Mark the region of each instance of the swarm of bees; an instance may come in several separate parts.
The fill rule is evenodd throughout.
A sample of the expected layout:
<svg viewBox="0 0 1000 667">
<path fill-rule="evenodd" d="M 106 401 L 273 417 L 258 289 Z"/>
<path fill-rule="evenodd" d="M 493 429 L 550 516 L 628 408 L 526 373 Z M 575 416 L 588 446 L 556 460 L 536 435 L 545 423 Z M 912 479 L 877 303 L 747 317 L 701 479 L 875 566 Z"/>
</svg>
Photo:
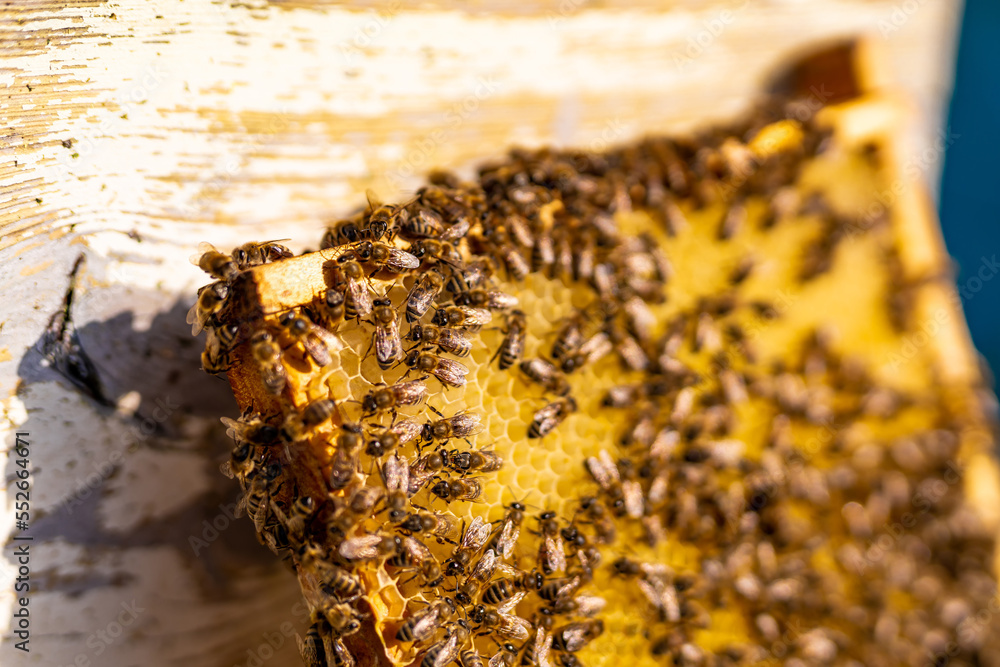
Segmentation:
<svg viewBox="0 0 1000 667">
<path fill-rule="evenodd" d="M 804 286 L 835 269 L 834 253 L 851 222 L 820 195 L 795 199 L 795 179 L 805 162 L 824 158 L 831 132 L 806 120 L 799 143 L 746 169 L 748 147 L 741 142 L 782 117 L 769 107 L 740 126 L 683 140 L 648 139 L 601 154 L 557 150 L 517 151 L 468 182 L 440 171 L 406 203 L 385 205 L 370 197 L 367 209 L 328 226 L 319 251 L 305 257 L 312 299 L 276 311 L 247 285 L 293 254 L 275 241 L 242 245 L 228 255 L 207 246 L 194 262 L 217 280 L 201 290 L 188 318 L 195 332 L 208 332 L 202 366 L 210 373 L 227 372 L 244 393 L 242 417 L 223 420 L 235 445 L 222 471 L 236 480 L 261 541 L 295 568 L 312 615 L 299 649 L 307 667 L 393 664 L 426 667 L 571 667 L 611 661 L 626 617 L 650 664 L 747 665 L 778 658 L 797 664 L 914 664 L 935 654 L 996 590 L 986 560 L 994 542 L 970 517 L 955 485 L 933 499 L 935 509 L 916 516 L 907 536 L 870 551 L 882 525 L 902 520 L 914 494 L 942 474 L 958 449 L 957 425 L 935 396 L 886 386 L 816 329 L 778 361 L 760 359 L 745 325 L 780 320 L 786 307 L 743 292 L 757 278 L 755 255 L 747 252 L 720 270 L 718 284 L 675 305 L 670 290 L 682 258 L 668 256 L 669 240 L 687 234 L 713 210 L 706 238 L 729 248 L 745 234 L 820 217 L 820 232 L 798 256 L 797 279 Z M 599 412 L 613 426 L 578 453 L 573 498 L 516 497 L 505 489 L 512 454 L 558 441 Z M 498 438 L 492 416 L 447 400 L 483 380 L 482 368 L 509 376 L 532 407 Z M 916 404 L 934 413 L 932 425 L 898 434 L 876 453 L 858 432 L 866 419 L 891 420 Z M 570 287 L 576 303 L 564 317 L 525 301 L 528 281 Z M 719 608 L 743 616 L 746 635 L 707 649 L 698 643 Z M 951 658 L 975 665 L 991 641 L 987 627 L 967 629 Z M 760 447 L 752 448 L 740 418 L 752 403 L 767 423 Z M 796 438 L 820 432 L 831 464 L 823 468 L 806 457 Z M 360 394 L 338 379 L 346 354 L 360 358 L 365 385 Z M 670 544 L 695 545 L 702 555 L 681 568 L 662 559 Z M 652 222 L 644 233 L 627 234 L 621 220 L 639 210 Z M 892 326 L 907 331 L 907 312 L 894 300 Z M 917 615 L 893 606 L 904 593 L 923 612 Z M 889 232 L 877 223 L 863 230 L 872 237 Z"/>
</svg>

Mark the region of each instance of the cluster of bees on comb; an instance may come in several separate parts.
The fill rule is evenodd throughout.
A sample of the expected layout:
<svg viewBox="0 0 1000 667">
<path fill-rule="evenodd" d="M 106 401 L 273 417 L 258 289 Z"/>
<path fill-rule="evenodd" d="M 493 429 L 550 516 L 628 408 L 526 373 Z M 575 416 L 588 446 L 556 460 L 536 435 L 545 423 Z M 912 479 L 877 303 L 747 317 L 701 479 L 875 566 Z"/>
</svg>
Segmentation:
<svg viewBox="0 0 1000 667">
<path fill-rule="evenodd" d="M 862 226 L 818 192 L 804 193 L 798 181 L 806 163 L 839 151 L 832 130 L 798 114 L 794 102 L 769 105 L 739 124 L 683 139 L 649 139 L 603 153 L 517 149 L 504 161 L 481 169 L 474 183 L 437 171 L 408 203 L 378 204 L 328 227 L 318 251 L 295 257 L 277 241 L 246 244 L 227 254 L 209 247 L 193 260 L 218 281 L 202 289 L 188 321 L 208 335 L 202 364 L 208 373 L 228 373 L 245 414 L 225 422 L 236 445 L 223 471 L 242 485 L 243 505 L 264 544 L 294 566 L 312 616 L 299 650 L 308 667 L 390 664 L 426 667 L 577 667 L 635 653 L 641 664 L 720 665 L 870 665 L 979 663 L 990 649 L 990 623 L 975 621 L 997 590 L 989 568 L 994 542 L 963 498 L 957 461 L 961 426 L 953 408 L 930 387 L 893 387 L 872 376 L 862 359 L 840 351 L 829 329 L 808 327 L 774 359 L 757 351 L 757 329 L 778 324 L 788 312 L 754 284 L 763 251 L 749 252 L 758 238 L 788 232 L 787 280 L 804 290 L 834 270 L 839 245 L 870 242 L 890 275 L 898 263 L 887 215 Z M 574 463 L 557 473 L 568 482 L 532 496 L 531 480 L 554 474 L 524 463 L 523 452 L 563 448 Z M 890 336 L 909 331 L 913 284 L 901 281 L 880 303 Z M 721 250 L 711 279 L 683 282 L 685 237 Z M 472 386 L 517 395 L 502 414 L 472 408 Z M 308 297 L 292 303 L 272 285 L 292 280 Z M 850 156 L 874 171 L 878 152 L 868 146 Z M 882 526 L 906 525 L 884 545 Z"/>
</svg>

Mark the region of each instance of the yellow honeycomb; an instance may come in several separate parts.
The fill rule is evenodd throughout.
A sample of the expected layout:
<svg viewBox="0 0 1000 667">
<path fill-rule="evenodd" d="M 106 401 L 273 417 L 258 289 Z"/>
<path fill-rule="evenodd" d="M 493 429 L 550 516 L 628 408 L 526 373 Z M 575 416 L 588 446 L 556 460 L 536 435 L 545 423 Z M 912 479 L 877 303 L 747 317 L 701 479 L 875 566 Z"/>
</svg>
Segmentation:
<svg viewBox="0 0 1000 667">
<path fill-rule="evenodd" d="M 941 349 L 929 343 L 903 359 L 899 352 L 941 301 L 933 266 L 895 265 L 893 260 L 910 245 L 908 211 L 899 207 L 870 214 L 895 177 L 870 137 L 841 136 L 835 130 L 831 146 L 803 165 L 790 192 L 802 202 L 770 225 L 771 197 L 753 193 L 737 205 L 724 197 L 700 207 L 679 202 L 685 225 L 671 234 L 646 211 L 619 211 L 614 218 L 622 239 L 650 234 L 674 268 L 662 303 L 648 305 L 653 320 L 652 339 L 660 340 L 679 317 L 686 323 L 685 341 L 697 334 L 699 303 L 738 291 L 738 308 L 723 321 L 740 325 L 745 340 L 735 342 L 725 331 L 713 330 L 719 341 L 696 353 L 686 342 L 672 356 L 700 375 L 693 412 L 707 412 L 709 396 L 727 390 L 719 364 L 747 376 L 746 398 L 731 401 L 733 429 L 720 439 L 741 441 L 751 474 L 736 464 L 712 472 L 718 496 L 743 499 L 755 475 L 772 463 L 784 402 L 803 396 L 811 417 L 790 422 L 784 464 L 797 453 L 802 462 L 783 483 L 800 490 L 769 509 L 776 544 L 814 535 L 824 536 L 801 554 L 779 553 L 782 566 L 800 565 L 798 580 L 788 574 L 784 584 L 796 599 L 809 600 L 812 587 L 826 595 L 827 616 L 801 619 L 814 633 L 771 632 L 762 610 L 730 585 L 704 584 L 741 551 L 708 530 L 704 539 L 673 527 L 651 547 L 637 519 L 617 519 L 618 541 L 601 547 L 602 561 L 580 593 L 602 596 L 604 632 L 573 655 L 581 664 L 597 667 L 623 661 L 641 667 L 664 664 L 670 655 L 678 664 L 777 664 L 793 653 L 806 664 L 911 664 L 934 650 L 918 637 L 894 650 L 890 641 L 880 649 L 870 635 L 878 619 L 906 618 L 913 609 L 934 607 L 910 582 L 885 583 L 881 551 L 873 558 L 869 546 L 882 535 L 876 524 L 868 536 L 851 521 L 855 509 L 836 479 L 876 477 L 883 459 L 907 470 L 906 438 L 922 441 L 945 428 L 959 440 L 965 461 L 982 463 L 984 421 L 971 396 L 973 377 L 948 380 L 941 373 Z M 534 413 L 553 398 L 513 367 L 500 372 L 493 358 L 505 334 L 503 313 L 495 313 L 492 323 L 474 337 L 471 355 L 460 360 L 469 370 L 465 387 L 444 387 L 430 376 L 427 402 L 398 410 L 398 418 L 421 422 L 470 410 L 482 416 L 485 431 L 470 439 L 475 448 L 495 450 L 504 462 L 499 473 L 482 475 L 482 493 L 475 502 L 443 502 L 425 488 L 410 500 L 415 506 L 453 513 L 467 524 L 477 517 L 496 523 L 515 499 L 529 506 L 513 563 L 528 571 L 535 562 L 539 513 L 553 510 L 563 523 L 592 529 L 577 512 L 581 497 L 601 493 L 583 462 L 605 450 L 615 458 L 634 451 L 621 448 L 618 440 L 634 423 L 634 413 L 602 404 L 610 388 L 643 381 L 645 374 L 627 370 L 613 353 L 568 376 L 578 409 L 545 438 L 527 438 Z M 374 386 L 419 378 L 402 363 L 383 372 L 370 349 L 372 325 L 348 321 L 333 330 L 339 346 L 330 365 L 319 367 L 288 339 L 281 359 L 290 376 L 286 405 L 264 393 L 245 346 L 236 349 L 230 379 L 242 406 L 281 416 L 325 397 L 337 401 L 339 416 L 315 431 L 307 451 L 297 444 L 287 456 L 301 461 L 296 494 L 308 493 L 326 477 L 338 423 L 362 420 L 361 400 Z M 500 273 L 492 287 L 517 297 L 529 325 L 523 358 L 548 357 L 561 323 L 595 299 L 592 287 L 531 273 L 521 282 Z M 340 253 L 334 249 L 252 268 L 242 308 L 258 313 L 254 326 L 271 325 L 289 308 L 307 305 L 325 289 L 324 266 Z M 400 643 L 393 637 L 402 620 L 435 599 L 411 574 L 393 575 L 381 565 L 362 569 L 375 634 L 385 645 L 385 660 L 399 666 L 421 661 L 426 644 Z M 664 621 L 637 585 L 610 566 L 617 559 L 668 566 L 677 576 L 690 575 L 709 618 L 671 645 L 671 635 L 688 621 Z M 804 133 L 798 123 L 785 119 L 763 128 L 750 148 L 773 157 L 799 149 Z M 840 363 L 839 369 L 802 367 L 805 346 L 819 334 Z M 372 291 L 402 305 L 415 278 L 370 280 Z M 818 257 L 832 216 L 842 221 L 842 233 L 827 258 Z M 987 555 L 992 544 L 982 526 L 968 531 L 971 553 Z M 498 652 L 497 635 L 486 633 L 471 640 L 485 660 Z M 724 242 L 718 232 L 738 205 L 746 214 Z M 870 557 L 862 574 L 848 569 L 846 556 L 859 549 Z M 358 534 L 387 528 L 383 511 L 357 525 Z M 938 567 L 939 589 L 959 599 L 965 593 Z M 456 547 L 427 539 L 425 543 L 442 563 Z M 893 300 L 913 302 L 901 327 L 894 323 Z M 538 602 L 526 597 L 516 613 L 537 622 Z M 362 456 L 368 485 L 383 485 L 373 461 Z M 398 452 L 410 461 L 432 449 L 409 443 Z M 823 411 L 848 413 L 858 404 L 850 423 L 834 423 Z M 731 276 L 748 260 L 753 271 L 734 288 Z M 950 513 L 960 502 L 961 488 L 945 492 Z M 858 110 L 831 108 L 829 125 Z M 816 276 L 802 277 L 823 258 L 830 261 Z M 868 380 L 850 380 L 850 368 L 862 369 Z M 985 560 L 978 575 L 995 587 Z M 803 500 L 810 492 L 827 494 L 821 502 Z M 680 512 L 682 487 L 671 492 Z M 439 592 L 447 595 L 455 580 L 448 578 Z M 908 562 L 901 547 L 890 556 Z M 388 426 L 388 413 L 373 420 Z M 313 482 L 301 471 L 312 465 Z M 874 520 L 876 504 L 862 520 Z M 467 448 L 454 439 L 447 447 Z M 401 334 L 408 328 L 400 312 Z"/>
</svg>

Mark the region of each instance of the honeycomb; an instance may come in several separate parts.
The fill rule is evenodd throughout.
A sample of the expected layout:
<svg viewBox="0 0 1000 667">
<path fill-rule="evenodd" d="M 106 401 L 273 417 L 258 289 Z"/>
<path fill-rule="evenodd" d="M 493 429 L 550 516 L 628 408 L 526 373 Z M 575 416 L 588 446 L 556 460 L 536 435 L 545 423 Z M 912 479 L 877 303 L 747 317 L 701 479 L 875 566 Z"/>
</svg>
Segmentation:
<svg viewBox="0 0 1000 667">
<path fill-rule="evenodd" d="M 240 480 L 263 541 L 295 567 L 315 623 L 301 644 L 306 665 L 499 665 L 720 664 L 868 665 L 981 664 L 997 653 L 991 619 L 977 620 L 995 593 L 993 527 L 969 502 L 968 474 L 981 476 L 991 436 L 971 380 L 947 381 L 940 369 L 939 349 L 929 343 L 901 357 L 947 290 L 935 266 L 912 263 L 904 210 L 880 205 L 893 177 L 884 142 L 843 128 L 866 107 L 855 99 L 801 120 L 794 100 L 768 106 L 743 123 L 674 142 L 654 139 L 599 155 L 516 150 L 505 163 L 484 167 L 474 185 L 437 173 L 430 184 L 456 204 L 491 192 L 454 246 L 460 257 L 418 251 L 426 237 L 408 223 L 431 197 L 381 208 L 376 204 L 352 219 L 361 235 L 340 244 L 333 225 L 321 251 L 300 256 L 248 243 L 259 256 L 220 270 L 223 254 L 202 264 L 228 284 L 224 304 L 192 312 L 210 330 L 205 369 L 226 372 L 245 415 L 229 423 L 238 448 L 249 443 L 252 465 L 241 473 L 236 453 L 227 471 Z M 469 370 L 463 386 L 449 386 L 403 361 L 411 349 L 435 350 L 406 340 L 399 358 L 379 364 L 372 316 L 324 323 L 322 300 L 343 278 L 348 259 L 365 266 L 364 291 L 390 302 L 404 340 L 413 331 L 403 314 L 414 284 L 429 270 L 459 275 L 481 257 L 490 257 L 498 269 L 483 287 L 518 300 L 496 309 L 482 331 L 466 331 L 472 352 L 456 359 Z M 365 508 L 344 527 L 331 528 L 348 495 L 365 486 L 386 493 L 385 468 L 395 455 L 413 472 L 428 455 L 451 451 L 495 451 L 503 466 L 487 474 L 447 465 L 405 501 L 405 512 L 442 512 L 461 525 L 441 539 L 405 530 L 389 519 L 387 498 Z M 576 407 L 542 437 L 529 437 L 537 412 L 560 398 L 514 366 L 500 371 L 497 359 L 515 308 L 525 314 L 526 332 L 521 359 L 566 360 L 553 352 L 570 323 L 586 312 L 587 342 L 605 334 L 607 347 L 565 376 Z M 330 482 L 343 434 L 359 423 L 366 443 L 405 419 L 421 424 L 461 414 L 481 418 L 482 432 L 438 446 L 421 435 L 386 455 L 359 454 L 346 490 Z M 483 621 L 488 587 L 538 572 L 545 582 L 578 580 L 551 600 L 530 587 L 498 627 Z M 543 234 L 558 235 L 564 228 L 572 266 L 520 272 L 506 260 L 510 246 L 527 259 Z M 369 392 L 415 380 L 426 383 L 426 400 L 377 414 L 363 406 Z M 274 339 L 286 380 L 280 393 L 267 392 L 251 338 L 263 330 Z M 547 190 L 557 205 L 530 206 L 527 243 L 507 227 L 529 183 Z M 418 538 L 427 552 L 415 560 L 441 565 L 445 574 L 432 583 L 413 565 L 397 567 L 401 538 Z M 387 272 L 362 252 L 365 234 L 420 266 Z M 395 548 L 359 560 L 345 556 L 342 545 L 368 536 L 396 537 Z M 525 508 L 511 556 L 498 556 L 494 546 L 513 502 Z M 321 360 L 285 323 L 289 314 L 307 317 L 330 356 Z M 402 629 L 442 603 L 452 609 L 418 642 L 401 639 Z M 445 501 L 431 490 L 439 479 L 481 483 L 473 499 Z M 336 409 L 301 433 L 277 434 L 326 398 Z M 615 270 L 613 297 L 605 298 L 600 276 L 582 279 L 588 254 Z M 330 568 L 355 577 L 362 591 L 345 602 L 330 592 Z M 447 572 L 479 519 L 490 537 L 475 544 L 463 570 Z M 544 573 L 546 530 L 564 547 L 566 566 Z M 466 290 L 443 290 L 417 323 L 427 325 Z M 485 559 L 497 562 L 466 602 L 459 588 Z M 546 181 L 552 161 L 579 165 L 569 181 Z M 380 213 L 398 226 L 396 235 L 364 231 Z M 594 471 L 613 469 L 624 484 L 600 482 Z M 270 424 L 267 443 L 250 434 L 254 424 Z M 296 520 L 294 504 L 307 496 L 314 506 Z M 270 464 L 278 476 L 268 485 L 258 482 Z M 603 510 L 601 520 L 585 509 L 584 497 Z M 616 308 L 595 318 L 595 303 Z M 589 202 L 585 214 L 572 208 L 578 198 Z M 629 344 L 646 359 L 630 363 Z"/>
</svg>

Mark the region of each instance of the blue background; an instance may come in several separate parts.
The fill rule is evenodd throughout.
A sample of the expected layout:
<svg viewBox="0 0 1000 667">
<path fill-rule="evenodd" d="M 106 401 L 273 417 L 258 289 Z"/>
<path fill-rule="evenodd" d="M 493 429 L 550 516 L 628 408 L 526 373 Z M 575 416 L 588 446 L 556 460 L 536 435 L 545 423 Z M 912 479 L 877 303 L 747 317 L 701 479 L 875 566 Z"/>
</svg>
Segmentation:
<svg viewBox="0 0 1000 667">
<path fill-rule="evenodd" d="M 983 283 L 981 289 L 973 294 L 970 289 L 977 285 L 975 280 L 985 258 L 1000 257 L 1000 206 L 997 195 L 1000 190 L 998 159 L 1000 155 L 1000 11 L 999 0 L 967 0 L 959 48 L 954 95 L 951 103 L 949 124 L 951 132 L 959 135 L 947 149 L 940 198 L 940 212 L 946 244 L 958 267 L 958 284 L 965 292 L 963 304 L 975 344 L 986 358 L 995 375 L 1000 369 L 1000 310 L 996 307 L 1000 298 L 1000 273 Z"/>
</svg>

